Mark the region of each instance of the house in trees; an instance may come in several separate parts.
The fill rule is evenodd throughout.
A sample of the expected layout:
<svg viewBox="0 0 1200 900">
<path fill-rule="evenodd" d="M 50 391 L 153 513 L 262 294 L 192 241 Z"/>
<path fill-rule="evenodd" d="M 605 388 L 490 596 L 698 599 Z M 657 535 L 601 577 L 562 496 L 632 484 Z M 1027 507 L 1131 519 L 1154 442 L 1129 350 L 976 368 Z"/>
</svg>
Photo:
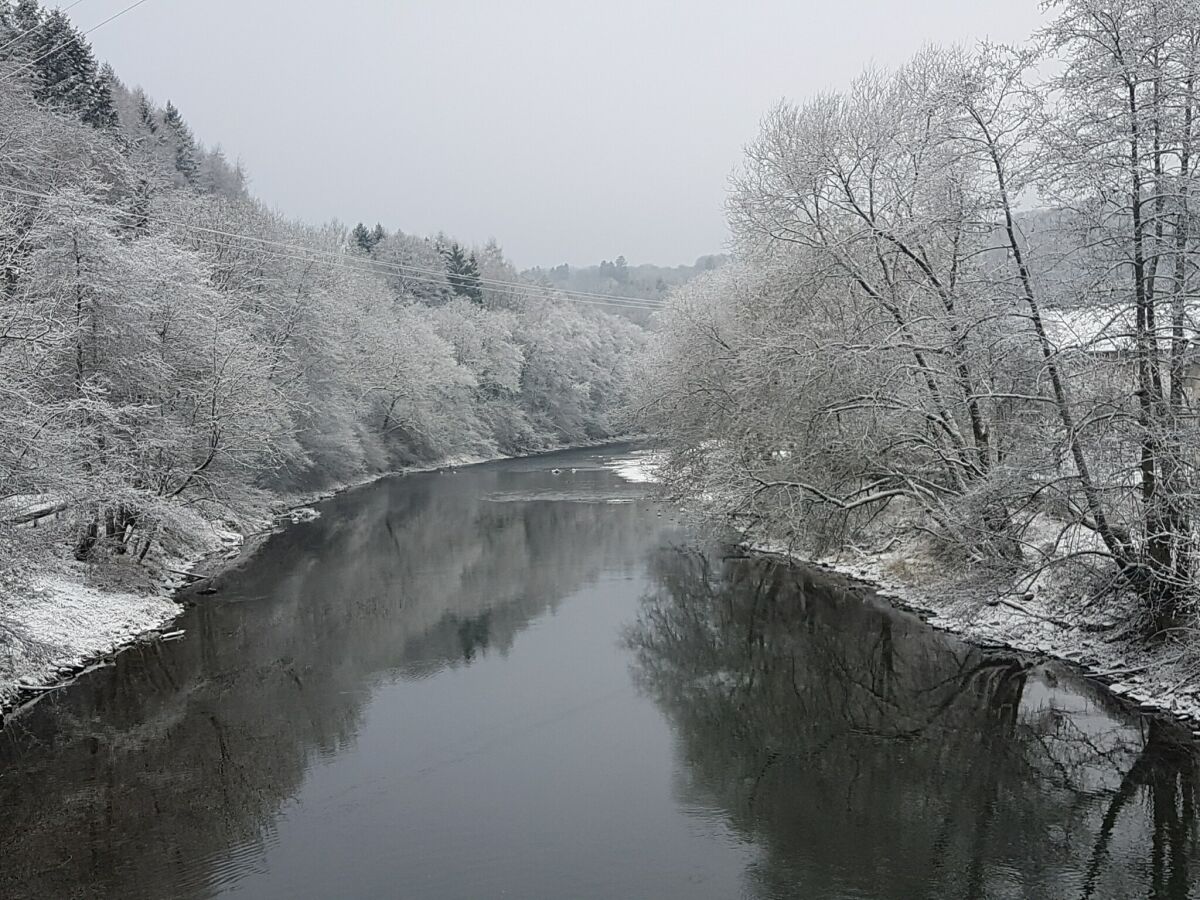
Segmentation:
<svg viewBox="0 0 1200 900">
<path fill-rule="evenodd" d="M 1132 384 L 1136 381 L 1136 313 L 1132 304 L 1121 305 L 1050 309 L 1043 311 L 1043 320 L 1052 344 L 1069 364 L 1073 359 L 1075 368 L 1086 368 L 1088 360 L 1109 370 L 1112 376 Z M 1200 335 L 1200 304 L 1189 304 L 1184 320 L 1183 338 L 1186 343 L 1184 350 L 1183 392 L 1191 405 L 1200 399 L 1200 350 L 1197 345 Z M 1170 308 L 1164 305 L 1157 309 L 1158 316 L 1154 330 L 1159 349 L 1164 375 L 1168 374 L 1174 337 Z"/>
</svg>

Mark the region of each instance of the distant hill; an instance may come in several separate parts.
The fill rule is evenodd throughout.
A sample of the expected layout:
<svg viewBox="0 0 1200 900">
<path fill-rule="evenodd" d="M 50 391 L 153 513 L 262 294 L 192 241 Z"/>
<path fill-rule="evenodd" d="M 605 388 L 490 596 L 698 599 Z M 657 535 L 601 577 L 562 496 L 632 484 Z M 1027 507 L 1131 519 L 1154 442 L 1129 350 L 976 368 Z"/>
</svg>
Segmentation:
<svg viewBox="0 0 1200 900">
<path fill-rule="evenodd" d="M 685 283 L 700 274 L 718 268 L 728 262 L 730 257 L 725 254 L 700 256 L 693 265 L 666 267 L 649 264 L 629 265 L 623 256 L 618 256 L 615 261 L 604 260 L 598 265 L 575 267 L 565 263 L 551 268 L 536 267 L 522 272 L 523 277 L 533 282 L 567 290 L 609 294 L 651 300 L 662 300 L 672 287 Z"/>
</svg>

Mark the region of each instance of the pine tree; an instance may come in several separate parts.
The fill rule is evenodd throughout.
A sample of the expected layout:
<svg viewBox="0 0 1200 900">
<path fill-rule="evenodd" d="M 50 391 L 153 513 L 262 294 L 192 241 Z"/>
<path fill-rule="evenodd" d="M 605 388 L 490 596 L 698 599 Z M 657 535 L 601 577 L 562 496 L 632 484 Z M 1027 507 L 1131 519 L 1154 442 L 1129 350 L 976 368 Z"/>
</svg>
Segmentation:
<svg viewBox="0 0 1200 900">
<path fill-rule="evenodd" d="M 48 14 L 42 13 L 35 3 L 23 0 L 14 10 L 13 21 L 18 30 L 30 32 L 19 45 L 31 63 L 35 100 L 46 105 L 75 112 L 83 122 L 98 128 L 114 128 L 117 124 L 117 115 L 112 96 L 112 83 L 114 76 L 110 67 L 99 68 L 89 44 L 61 11 L 55 10 Z"/>
<path fill-rule="evenodd" d="M 446 264 L 448 280 L 455 294 L 468 298 L 478 305 L 483 305 L 483 296 L 478 263 L 474 253 L 467 255 L 456 241 L 442 251 Z"/>
<path fill-rule="evenodd" d="M 90 54 L 85 54 L 85 48 L 65 15 L 57 10 L 42 18 L 41 23 L 26 39 L 26 47 L 31 59 L 35 82 L 34 97 L 38 102 L 57 107 L 66 107 L 81 112 L 85 105 L 84 99 L 90 85 L 85 82 L 85 68 Z"/>
<path fill-rule="evenodd" d="M 194 184 L 198 173 L 197 147 L 195 140 L 189 128 L 176 107 L 168 100 L 163 117 L 163 125 L 174 144 L 174 167 L 189 184 Z"/>
<path fill-rule="evenodd" d="M 351 243 L 366 253 L 370 253 L 373 248 L 372 237 L 371 233 L 362 222 L 359 222 L 351 232 Z"/>
<path fill-rule="evenodd" d="M 366 253 L 370 253 L 387 237 L 387 233 L 381 224 L 376 224 L 373 229 L 369 229 L 360 221 L 351 232 L 351 244 Z"/>
<path fill-rule="evenodd" d="M 82 111 L 81 117 L 84 122 L 97 128 L 108 129 L 116 129 L 119 123 L 117 111 L 113 101 L 112 88 L 115 81 L 115 74 L 109 65 L 105 64 L 101 69 L 93 84 L 93 89 L 87 105 Z"/>
<path fill-rule="evenodd" d="M 15 18 L 16 12 L 13 6 L 6 0 L 0 0 L 0 40 L 5 44 L 12 40 L 12 36 L 20 30 L 17 26 Z"/>
<path fill-rule="evenodd" d="M 17 32 L 28 32 L 38 27 L 43 18 L 43 13 L 36 0 L 19 0 L 12 12 L 12 29 Z"/>
<path fill-rule="evenodd" d="M 139 88 L 136 92 L 138 118 L 140 128 L 151 136 L 157 135 L 159 127 L 156 113 L 144 92 Z"/>
</svg>

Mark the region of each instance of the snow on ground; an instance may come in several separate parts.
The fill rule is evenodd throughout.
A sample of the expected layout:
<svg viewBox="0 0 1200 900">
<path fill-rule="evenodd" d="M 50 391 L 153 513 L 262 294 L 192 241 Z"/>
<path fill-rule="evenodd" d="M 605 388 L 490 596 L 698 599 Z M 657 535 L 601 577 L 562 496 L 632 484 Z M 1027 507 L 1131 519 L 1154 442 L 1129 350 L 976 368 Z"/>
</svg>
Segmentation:
<svg viewBox="0 0 1200 900">
<path fill-rule="evenodd" d="M 438 463 L 424 468 L 426 470 L 442 468 L 459 468 L 509 458 L 507 455 L 501 454 L 486 455 L 476 454 L 458 454 L 444 458 Z M 414 469 L 415 472 L 422 469 Z"/>
<path fill-rule="evenodd" d="M 89 584 L 82 566 L 74 570 L 68 569 L 33 576 L 26 590 L 6 599 L 0 610 L 0 710 L 11 704 L 21 689 L 48 685 L 145 634 L 159 629 L 175 618 L 183 608 L 169 596 L 183 579 L 165 576 L 149 594 Z"/>
<path fill-rule="evenodd" d="M 168 554 L 157 547 L 136 573 L 151 577 L 135 590 L 119 588 L 122 567 L 132 565 L 127 557 L 107 571 L 48 554 L 45 569 L 31 576 L 29 589 L 0 598 L 0 713 L 36 689 L 58 684 L 77 670 L 147 634 L 159 631 L 183 610 L 171 597 L 187 580 L 186 576 L 203 558 L 214 560 L 205 564 L 205 574 L 213 574 L 239 555 L 244 535 L 216 527 L 192 513 L 186 545 L 174 546 Z M 321 514 L 309 505 L 347 489 L 371 483 L 389 475 L 469 465 L 511 457 L 502 454 L 453 456 L 427 466 L 365 476 L 345 485 L 276 501 L 276 523 L 310 521 Z M 46 498 L 34 497 L 9 506 L 19 511 Z M 93 582 L 93 576 L 108 577 L 107 583 Z M 631 472 L 643 464 L 640 460 L 631 462 Z M 608 442 L 600 441 L 579 446 L 601 446 Z M 257 524 L 270 528 L 270 519 Z"/>
<path fill-rule="evenodd" d="M 605 465 L 626 481 L 634 483 L 653 483 L 659 480 L 656 471 L 659 457 L 656 451 L 648 450 L 638 450 L 610 462 Z"/>
<path fill-rule="evenodd" d="M 17 643 L 7 663 L 23 684 L 41 684 L 56 677 L 62 668 L 72 669 L 129 641 L 143 633 L 160 627 L 175 617 L 182 608 L 166 596 L 141 596 L 135 593 L 110 591 L 87 586 L 66 575 L 55 574 L 35 578 L 29 591 L 18 600 L 5 606 L 4 615 L 7 624 L 28 640 Z"/>
<path fill-rule="evenodd" d="M 213 526 L 194 513 L 180 515 L 177 532 L 169 540 L 170 550 L 157 543 L 142 564 L 127 555 L 99 564 L 81 563 L 62 555 L 66 547 L 61 538 L 45 551 L 43 568 L 29 576 L 26 586 L 0 596 L 0 711 L 25 698 L 35 689 L 57 684 L 73 673 L 147 634 L 159 631 L 183 610 L 171 597 L 187 579 L 185 573 L 209 555 L 235 556 L 244 539 L 240 534 Z"/>
</svg>

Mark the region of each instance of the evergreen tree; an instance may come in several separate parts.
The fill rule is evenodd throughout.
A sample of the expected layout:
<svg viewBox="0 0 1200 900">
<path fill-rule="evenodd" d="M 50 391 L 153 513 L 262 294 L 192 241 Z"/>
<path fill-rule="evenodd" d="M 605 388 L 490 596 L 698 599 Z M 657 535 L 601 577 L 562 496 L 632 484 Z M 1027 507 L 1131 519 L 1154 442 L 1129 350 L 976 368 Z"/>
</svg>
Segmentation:
<svg viewBox="0 0 1200 900">
<path fill-rule="evenodd" d="M 85 106 L 85 96 L 90 87 L 87 66 L 90 60 L 94 72 L 94 62 L 66 16 L 57 10 L 42 18 L 41 23 L 24 41 L 31 60 L 35 83 L 34 96 L 37 101 L 51 106 L 72 108 L 80 112 Z"/>
<path fill-rule="evenodd" d="M 483 302 L 483 296 L 478 263 L 474 253 L 468 256 L 458 243 L 454 241 L 449 248 L 442 249 L 442 253 L 445 258 L 448 280 L 455 294 L 469 299 L 480 306 Z"/>
<path fill-rule="evenodd" d="M 351 243 L 366 253 L 372 253 L 376 247 L 387 238 L 387 233 L 381 224 L 377 224 L 373 229 L 369 229 L 360 221 L 351 232 Z"/>
<path fill-rule="evenodd" d="M 25 41 L 25 48 L 32 64 L 34 83 L 34 96 L 37 101 L 53 107 L 74 111 L 85 123 L 98 128 L 111 128 L 117 125 L 117 115 L 112 96 L 112 71 L 107 67 L 100 69 L 85 38 L 58 9 L 45 16 L 36 10 L 36 4 L 23 4 L 16 9 L 16 19 L 20 27 L 34 28 Z"/>
<path fill-rule="evenodd" d="M 174 145 L 174 167 L 190 185 L 196 181 L 199 167 L 196 142 L 189 128 L 176 107 L 168 100 L 163 117 L 163 125 Z"/>
<path fill-rule="evenodd" d="M 43 13 L 36 0 L 19 0 L 12 12 L 11 25 L 14 31 L 23 33 L 28 32 L 38 27 L 43 18 Z M 14 50 L 20 50 L 19 44 Z"/>
<path fill-rule="evenodd" d="M 153 136 L 157 135 L 159 128 L 157 115 L 145 93 L 140 88 L 136 90 L 137 110 L 139 127 L 149 135 Z"/>
<path fill-rule="evenodd" d="M 7 0 L 0 0 L 0 42 L 6 44 L 12 39 L 12 35 L 19 31 L 15 22 L 16 11 Z"/>
<path fill-rule="evenodd" d="M 115 74 L 109 65 L 105 63 L 95 81 L 88 104 L 82 111 L 81 117 L 84 122 L 97 128 L 116 129 L 119 123 L 117 111 L 113 99 L 112 87 L 115 81 Z"/>
<path fill-rule="evenodd" d="M 626 284 L 629 279 L 629 273 L 626 259 L 623 255 L 619 255 L 616 260 L 613 271 L 612 276 L 619 284 Z"/>
<path fill-rule="evenodd" d="M 362 222 L 359 222 L 351 232 L 351 244 L 366 253 L 370 253 L 373 248 L 372 237 L 371 233 Z"/>
</svg>

